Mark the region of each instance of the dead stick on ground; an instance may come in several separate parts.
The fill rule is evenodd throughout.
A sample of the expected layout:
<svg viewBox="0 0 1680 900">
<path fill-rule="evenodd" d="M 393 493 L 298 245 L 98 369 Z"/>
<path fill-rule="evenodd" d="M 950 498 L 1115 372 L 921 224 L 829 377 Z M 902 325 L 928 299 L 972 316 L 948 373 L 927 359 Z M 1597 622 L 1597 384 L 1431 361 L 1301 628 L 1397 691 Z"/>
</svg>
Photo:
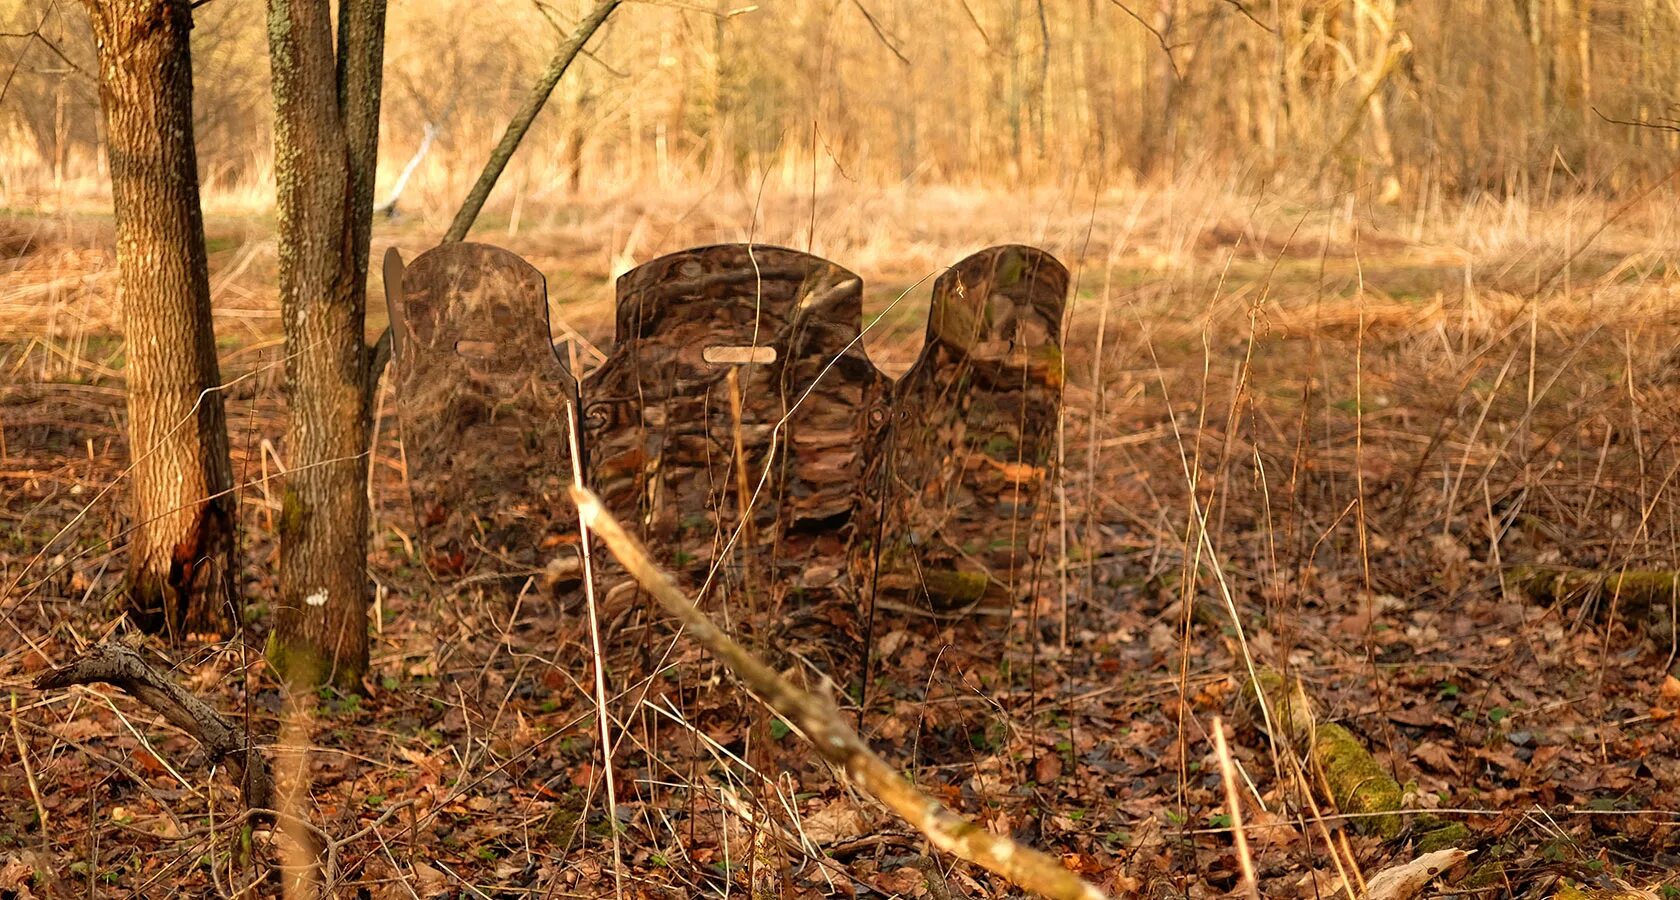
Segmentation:
<svg viewBox="0 0 1680 900">
<path fill-rule="evenodd" d="M 1234 761 L 1231 756 L 1224 734 L 1224 724 L 1220 716 L 1214 716 L 1211 725 L 1216 752 L 1220 766 L 1223 786 L 1228 801 L 1234 842 L 1242 877 L 1242 884 L 1245 895 L 1250 900 L 1260 900 L 1256 876 L 1245 832 L 1239 792 L 1237 787 Z"/>
<path fill-rule="evenodd" d="M 121 689 L 199 741 L 212 762 L 226 762 L 234 781 L 238 784 L 249 815 L 265 821 L 279 821 L 284 837 L 285 896 L 317 896 L 319 886 L 329 883 L 334 845 L 328 837 L 309 821 L 296 788 L 305 783 L 292 771 L 288 790 L 283 797 L 276 788 L 267 758 L 260 748 L 247 743 L 244 731 L 208 704 L 176 684 L 133 649 L 120 644 L 101 644 L 64 666 L 48 671 L 35 681 L 36 689 L 49 690 L 103 682 Z M 285 727 L 293 732 L 282 744 L 281 755 L 286 768 L 298 770 L 307 740 L 307 717 L 289 715 Z M 322 859 L 328 860 L 328 872 L 321 872 Z"/>
<path fill-rule="evenodd" d="M 685 626 L 690 635 L 725 664 L 768 706 L 798 728 L 824 759 L 843 770 L 854 783 L 927 836 L 935 847 L 992 871 L 1020 887 L 1057 900 L 1102 900 L 1106 895 L 1045 854 L 988 831 L 955 814 L 915 788 L 870 749 L 842 719 L 831 699 L 800 690 L 725 634 L 679 590 L 651 560 L 638 540 L 626 533 L 591 491 L 574 485 L 571 492 L 585 526 L 599 536 L 640 585 Z"/>
<path fill-rule="evenodd" d="M 30 793 L 37 811 L 39 831 L 45 845 L 51 830 L 47 810 L 30 762 L 27 747 L 17 715 L 18 711 L 17 697 L 15 693 L 10 697 L 11 711 L 11 726 L 17 749 L 19 759 L 23 769 Z"/>
<path fill-rule="evenodd" d="M 213 708 L 172 681 L 133 650 L 118 644 L 100 644 L 66 665 L 43 674 L 34 684 L 40 690 L 60 689 L 79 684 L 106 683 L 119 688 L 158 713 L 203 744 L 212 761 L 226 761 L 248 807 L 259 809 L 274 809 L 274 789 L 266 760 L 258 749 L 247 745 L 243 731 Z"/>
</svg>

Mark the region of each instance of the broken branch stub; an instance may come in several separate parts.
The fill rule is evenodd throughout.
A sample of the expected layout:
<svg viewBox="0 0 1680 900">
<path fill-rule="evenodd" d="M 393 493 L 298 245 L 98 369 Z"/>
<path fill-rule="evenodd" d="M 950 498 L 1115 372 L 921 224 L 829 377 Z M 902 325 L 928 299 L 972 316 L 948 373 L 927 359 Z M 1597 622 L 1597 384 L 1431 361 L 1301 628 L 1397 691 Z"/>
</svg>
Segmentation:
<svg viewBox="0 0 1680 900">
<path fill-rule="evenodd" d="M 615 347 L 605 364 L 584 381 L 586 453 L 590 480 L 609 508 L 634 526 L 686 580 L 704 578 L 733 536 L 736 543 L 721 572 L 736 583 L 749 571 L 772 572 L 771 593 L 804 586 L 798 577 L 821 558 L 843 563 L 860 492 L 864 443 L 873 410 L 878 419 L 887 381 L 872 366 L 861 345 L 861 281 L 855 274 L 809 254 L 778 247 L 732 244 L 686 250 L 648 262 L 619 279 Z"/>
<path fill-rule="evenodd" d="M 924 351 L 892 392 L 890 423 L 873 436 L 867 480 L 878 494 L 880 521 L 860 525 L 861 533 L 879 527 L 882 545 L 853 555 L 853 570 L 860 585 L 875 575 L 874 596 L 924 601 L 940 611 L 968 609 L 1008 616 L 1015 603 L 1033 594 L 1046 540 L 1062 387 L 1061 321 L 1070 274 L 1052 255 L 1032 247 L 1011 245 L 989 248 L 956 264 L 935 282 Z"/>
<path fill-rule="evenodd" d="M 402 274 L 401 305 L 392 305 L 397 400 L 414 503 L 430 569 L 441 577 L 503 573 L 521 578 L 539 570 L 561 545 L 577 542 L 576 522 L 565 494 L 571 480 L 566 405 L 576 403 L 577 383 L 558 358 L 551 343 L 545 283 L 541 273 L 513 252 L 480 243 L 445 244 L 417 257 Z"/>
</svg>

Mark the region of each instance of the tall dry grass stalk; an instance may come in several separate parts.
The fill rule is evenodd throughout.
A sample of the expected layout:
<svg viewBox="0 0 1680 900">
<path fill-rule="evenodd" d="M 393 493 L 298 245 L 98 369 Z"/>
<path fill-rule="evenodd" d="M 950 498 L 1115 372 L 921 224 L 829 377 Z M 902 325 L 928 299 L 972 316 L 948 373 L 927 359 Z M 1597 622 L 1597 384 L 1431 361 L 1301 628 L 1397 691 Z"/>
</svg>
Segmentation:
<svg viewBox="0 0 1680 900">
<path fill-rule="evenodd" d="M 311 728 L 314 717 L 313 697 L 307 693 L 289 691 L 281 719 L 281 727 L 274 747 L 277 818 L 282 877 L 282 888 L 284 900 L 316 900 L 323 892 L 324 844 L 311 826 L 310 767 Z"/>
</svg>

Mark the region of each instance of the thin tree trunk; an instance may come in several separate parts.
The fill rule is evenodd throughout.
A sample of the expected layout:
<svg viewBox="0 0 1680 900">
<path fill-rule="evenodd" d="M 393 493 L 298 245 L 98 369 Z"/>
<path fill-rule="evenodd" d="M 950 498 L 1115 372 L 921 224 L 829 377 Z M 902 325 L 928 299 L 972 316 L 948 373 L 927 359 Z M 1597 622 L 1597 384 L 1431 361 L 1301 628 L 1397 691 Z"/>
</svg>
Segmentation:
<svg viewBox="0 0 1680 900">
<path fill-rule="evenodd" d="M 88 7 L 98 49 L 99 91 L 105 121 L 116 223 L 120 302 L 125 328 L 134 533 L 130 545 L 129 609 L 146 630 L 225 632 L 233 620 L 231 555 L 234 513 L 227 431 L 215 348 L 192 119 L 192 86 L 189 44 L 192 16 L 188 0 L 90 0 Z"/>
<path fill-rule="evenodd" d="M 1582 121 L 1588 120 L 1593 103 L 1592 42 L 1593 0 L 1579 0 L 1577 10 L 1576 33 L 1576 46 L 1579 85 L 1579 116 Z"/>
<path fill-rule="evenodd" d="M 345 0 L 340 10 L 339 51 L 335 58 L 330 10 L 325 0 L 270 0 L 268 18 L 274 98 L 280 294 L 287 347 L 287 473 L 281 520 L 280 605 L 269 647 L 270 661 L 295 684 L 331 683 L 344 689 L 356 690 L 367 667 L 367 577 L 368 507 L 366 503 L 369 352 L 363 340 L 365 298 L 385 5 L 383 0 Z"/>
<path fill-rule="evenodd" d="M 387 0 L 340 0 L 337 86 L 339 107 L 343 115 L 348 154 L 349 245 L 350 267 L 348 289 L 358 310 L 365 309 L 381 107 L 384 38 Z M 362 321 L 357 322 L 357 345 L 361 345 Z M 363 372 L 364 379 L 372 381 L 376 376 Z"/>
<path fill-rule="evenodd" d="M 1169 172 L 1176 151 L 1177 113 L 1182 86 L 1176 64 L 1171 55 L 1170 44 L 1166 36 L 1171 34 L 1178 19 L 1178 0 L 1159 0 L 1154 16 L 1153 33 L 1159 37 L 1161 45 L 1159 54 L 1151 53 L 1153 70 L 1151 76 L 1157 96 L 1157 113 L 1147 118 L 1144 128 L 1142 154 L 1139 169 L 1146 174 L 1160 174 L 1165 167 Z"/>
<path fill-rule="evenodd" d="M 1021 37 L 1024 12 L 1022 0 L 1014 0 L 1010 21 L 1009 44 L 1009 79 L 1007 110 L 1010 142 L 1011 182 L 1017 182 L 1025 175 L 1023 137 L 1022 108 L 1024 101 Z"/>
<path fill-rule="evenodd" d="M 1550 94 L 1550 64 L 1543 25 L 1544 0 L 1518 0 L 1518 8 L 1524 19 L 1526 34 L 1531 50 L 1531 97 L 1530 129 L 1544 131 Z"/>
</svg>

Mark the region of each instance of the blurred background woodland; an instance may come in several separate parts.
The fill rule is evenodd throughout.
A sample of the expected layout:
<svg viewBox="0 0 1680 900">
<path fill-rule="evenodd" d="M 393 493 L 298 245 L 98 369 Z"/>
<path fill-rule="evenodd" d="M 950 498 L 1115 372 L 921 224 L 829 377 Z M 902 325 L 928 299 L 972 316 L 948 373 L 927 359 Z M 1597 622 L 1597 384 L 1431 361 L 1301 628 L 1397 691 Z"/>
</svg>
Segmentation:
<svg viewBox="0 0 1680 900">
<path fill-rule="evenodd" d="M 1662 173 L 1679 147 L 1680 4 L 1673 0 L 1522 0 L 1470 3 L 1431 0 L 773 0 L 767 2 L 643 3 L 608 23 L 592 54 L 568 76 L 504 179 L 502 197 L 561 198 L 578 191 L 769 179 L 790 191 L 826 190 L 838 182 L 980 185 L 1067 184 L 1071 176 L 1094 186 L 1209 175 L 1258 188 L 1287 183 L 1330 193 L 1363 189 L 1412 207 L 1480 193 L 1538 199 L 1576 192 L 1619 194 Z M 399 0 L 390 5 L 379 200 L 431 133 L 436 141 L 414 172 L 407 195 L 424 208 L 457 202 L 541 65 L 582 13 L 577 4 L 529 0 Z M 0 5 L 0 29 L 17 35 L 38 28 L 48 42 L 7 42 L 15 66 L 0 107 L 0 204 L 49 206 L 102 184 L 92 40 L 82 5 L 60 0 L 8 0 Z M 243 193 L 253 205 L 269 202 L 271 109 L 261 0 L 212 0 L 196 6 L 193 37 L 198 153 L 209 203 Z"/>
</svg>

